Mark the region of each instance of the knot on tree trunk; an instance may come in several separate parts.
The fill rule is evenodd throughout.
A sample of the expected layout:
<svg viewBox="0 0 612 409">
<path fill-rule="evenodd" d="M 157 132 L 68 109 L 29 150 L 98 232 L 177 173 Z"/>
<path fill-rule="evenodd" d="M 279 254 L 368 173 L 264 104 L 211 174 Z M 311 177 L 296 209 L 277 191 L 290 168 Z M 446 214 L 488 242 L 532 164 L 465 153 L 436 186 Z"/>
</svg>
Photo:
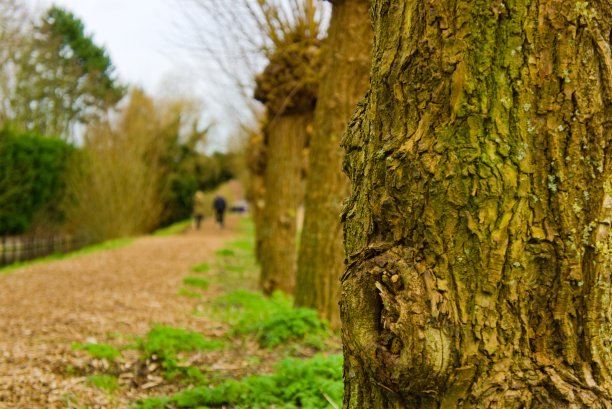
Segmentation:
<svg viewBox="0 0 612 409">
<path fill-rule="evenodd" d="M 452 352 L 456 343 L 456 310 L 448 295 L 447 283 L 437 279 L 434 273 L 418 255 L 416 250 L 397 246 L 371 257 L 366 257 L 350 265 L 343 281 L 343 291 L 354 295 L 343 298 L 342 313 L 344 326 L 345 340 L 356 355 L 362 359 L 371 376 L 380 384 L 393 391 L 401 394 L 426 392 L 433 395 L 443 386 L 454 368 Z"/>
<path fill-rule="evenodd" d="M 256 79 L 255 98 L 265 104 L 271 114 L 276 115 L 287 115 L 313 111 L 317 97 L 320 68 L 320 40 L 299 34 L 289 34 L 285 40 L 285 44 L 278 46 L 274 53 L 270 56 L 270 60 L 263 73 L 259 74 Z"/>
</svg>

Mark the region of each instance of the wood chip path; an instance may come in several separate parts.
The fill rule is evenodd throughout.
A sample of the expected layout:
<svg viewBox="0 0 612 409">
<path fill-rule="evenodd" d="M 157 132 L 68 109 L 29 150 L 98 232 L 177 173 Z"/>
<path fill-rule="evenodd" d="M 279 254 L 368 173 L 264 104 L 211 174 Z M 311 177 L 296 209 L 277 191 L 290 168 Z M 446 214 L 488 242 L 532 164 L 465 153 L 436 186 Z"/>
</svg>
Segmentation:
<svg viewBox="0 0 612 409">
<path fill-rule="evenodd" d="M 151 328 L 152 323 L 161 323 L 205 332 L 214 330 L 214 323 L 190 313 L 198 302 L 178 294 L 183 279 L 195 264 L 213 261 L 215 251 L 234 236 L 240 216 L 229 216 L 226 229 L 219 230 L 210 218 L 204 221 L 202 230 L 197 231 L 190 229 L 184 233 L 167 237 L 141 237 L 126 247 L 89 254 L 70 259 L 28 266 L 8 274 L 0 274 L 0 409 L 111 408 L 128 408 L 130 401 L 142 395 L 137 389 L 111 395 L 89 385 L 85 376 L 71 376 L 65 373 L 67 365 L 79 365 L 76 351 L 70 349 L 74 342 L 107 342 L 111 333 L 143 335 Z"/>
</svg>

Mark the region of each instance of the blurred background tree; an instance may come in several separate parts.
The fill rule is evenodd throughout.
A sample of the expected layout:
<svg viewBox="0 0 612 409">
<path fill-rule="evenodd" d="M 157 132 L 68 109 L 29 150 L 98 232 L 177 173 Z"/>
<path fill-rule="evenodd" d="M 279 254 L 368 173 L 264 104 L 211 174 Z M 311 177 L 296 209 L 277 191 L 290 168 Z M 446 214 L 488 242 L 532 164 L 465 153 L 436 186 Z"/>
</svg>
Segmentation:
<svg viewBox="0 0 612 409">
<path fill-rule="evenodd" d="M 142 233 L 191 216 L 193 193 L 198 189 L 210 190 L 240 173 L 240 154 L 207 152 L 207 136 L 212 125 L 202 126 L 204 106 L 196 97 L 179 95 L 174 81 L 162 97 L 153 98 L 138 89 L 132 89 L 127 99 L 123 98 L 128 88 L 117 81 L 114 66 L 106 50 L 89 36 L 82 21 L 68 10 L 53 5 L 38 18 L 20 0 L 0 0 L 0 123 L 4 129 L 0 137 L 0 233 L 12 234 L 44 230 L 68 230 L 89 235 L 92 240 Z M 45 137 L 67 141 L 44 141 Z"/>
<path fill-rule="evenodd" d="M 258 258 L 262 264 L 261 286 L 267 293 L 279 288 L 289 293 L 293 292 L 297 264 L 296 233 L 299 207 L 303 200 L 304 182 L 308 134 L 312 132 L 312 116 L 318 84 L 318 48 L 325 29 L 329 10 L 323 3 L 313 0 L 266 1 L 250 0 L 227 2 L 220 0 L 190 0 L 186 15 L 198 41 L 193 48 L 207 62 L 213 61 L 223 74 L 225 80 L 233 84 L 243 97 L 235 110 L 241 114 L 238 120 L 243 126 L 247 149 L 248 167 L 251 171 L 248 191 L 252 201 L 258 246 Z M 254 103 L 253 94 L 265 105 L 265 114 L 260 104 Z M 201 18 L 204 18 L 212 24 L 202 25 Z M 225 33 L 220 39 L 219 32 Z"/>
<path fill-rule="evenodd" d="M 260 285 L 265 294 L 272 294 L 276 289 L 292 295 L 295 288 L 297 263 L 296 237 L 298 226 L 298 210 L 303 201 L 305 168 L 305 151 L 312 128 L 312 118 L 315 105 L 319 74 L 319 45 L 318 32 L 310 32 L 298 24 L 296 33 L 285 33 L 285 43 L 279 43 L 266 68 L 257 78 L 256 98 L 266 105 L 268 119 L 264 131 L 266 150 L 266 160 L 264 174 L 265 187 L 260 253 L 261 274 Z"/>
<path fill-rule="evenodd" d="M 13 92 L 15 71 L 15 59 L 25 48 L 28 32 L 31 31 L 31 23 L 29 14 L 20 1 L 16 0 L 0 0 L 0 125 L 4 124 L 10 115 L 10 98 Z"/>
<path fill-rule="evenodd" d="M 10 106 L 5 117 L 16 126 L 43 135 L 57 136 L 67 139 L 73 136 L 75 125 L 88 123 L 101 116 L 121 99 L 125 92 L 125 87 L 119 84 L 114 73 L 114 67 L 104 47 L 97 45 L 90 36 L 86 34 L 83 22 L 70 12 L 54 5 L 44 15 L 31 29 L 29 34 L 12 53 L 13 68 L 11 86 L 7 93 Z"/>
<path fill-rule="evenodd" d="M 208 190 L 233 177 L 231 155 L 218 153 L 208 155 L 203 152 L 208 128 L 200 126 L 201 106 L 198 101 L 185 99 L 167 100 L 155 100 L 139 89 L 133 89 L 125 106 L 120 109 L 117 115 L 91 125 L 86 130 L 81 160 L 77 161 L 71 174 L 69 203 L 67 212 L 71 225 L 85 230 L 98 239 L 103 239 L 145 233 L 164 225 L 187 218 L 191 215 L 193 195 L 197 189 Z"/>
<path fill-rule="evenodd" d="M 333 2 L 332 14 L 321 58 L 321 77 L 316 108 L 314 114 L 313 134 L 310 140 L 308 172 L 304 202 L 304 222 L 300 242 L 295 299 L 296 305 L 314 308 L 337 329 L 341 325 L 338 303 L 340 297 L 339 278 L 344 270 L 344 254 L 342 230 L 340 223 L 341 206 L 349 192 L 349 182 L 342 170 L 343 151 L 340 147 L 340 140 L 359 101 L 365 94 L 369 86 L 370 63 L 373 34 L 369 20 L 369 0 L 337 0 Z"/>
</svg>

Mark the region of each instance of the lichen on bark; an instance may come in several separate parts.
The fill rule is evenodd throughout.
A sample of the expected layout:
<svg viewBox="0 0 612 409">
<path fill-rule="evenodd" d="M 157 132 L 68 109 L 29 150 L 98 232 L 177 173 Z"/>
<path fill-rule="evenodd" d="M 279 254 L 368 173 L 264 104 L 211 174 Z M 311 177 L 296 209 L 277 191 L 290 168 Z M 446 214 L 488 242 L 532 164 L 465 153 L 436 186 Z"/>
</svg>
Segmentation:
<svg viewBox="0 0 612 409">
<path fill-rule="evenodd" d="M 348 194 L 348 180 L 342 171 L 343 152 L 340 147 L 340 139 L 358 102 L 364 95 L 369 84 L 369 72 L 371 57 L 371 44 L 373 36 L 369 22 L 369 2 L 365 0 L 334 1 L 331 20 L 321 58 L 322 70 L 317 103 L 314 115 L 314 130 L 309 145 L 309 166 L 304 203 L 304 223 L 300 243 L 295 301 L 297 305 L 316 309 L 335 329 L 340 326 L 339 303 L 339 278 L 344 269 L 344 254 L 342 240 L 342 230 L 339 218 L 342 203 Z"/>
<path fill-rule="evenodd" d="M 343 279 L 342 310 L 347 408 L 385 408 L 408 407 L 437 408 L 612 407 L 611 377 L 612 331 L 610 234 L 612 165 L 609 160 L 612 110 L 612 65 L 608 38 L 612 25 L 612 6 L 608 2 L 532 1 L 377 1 L 373 5 L 374 47 L 371 92 L 357 112 L 342 143 L 348 154 L 344 165 L 354 187 L 342 214 L 348 263 Z"/>
</svg>

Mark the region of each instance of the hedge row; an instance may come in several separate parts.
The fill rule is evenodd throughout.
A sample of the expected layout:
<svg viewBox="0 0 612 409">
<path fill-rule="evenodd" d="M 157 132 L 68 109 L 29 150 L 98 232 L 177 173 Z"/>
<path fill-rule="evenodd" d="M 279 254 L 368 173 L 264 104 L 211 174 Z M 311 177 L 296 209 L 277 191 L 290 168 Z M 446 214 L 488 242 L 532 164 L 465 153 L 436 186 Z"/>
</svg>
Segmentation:
<svg viewBox="0 0 612 409">
<path fill-rule="evenodd" d="M 36 216 L 43 211 L 47 211 L 50 218 L 61 218 L 58 205 L 64 186 L 65 174 L 69 158 L 76 150 L 73 146 L 57 138 L 46 138 L 31 134 L 19 132 L 6 128 L 0 131 L 0 234 L 16 234 L 24 232 L 30 228 Z"/>
</svg>

